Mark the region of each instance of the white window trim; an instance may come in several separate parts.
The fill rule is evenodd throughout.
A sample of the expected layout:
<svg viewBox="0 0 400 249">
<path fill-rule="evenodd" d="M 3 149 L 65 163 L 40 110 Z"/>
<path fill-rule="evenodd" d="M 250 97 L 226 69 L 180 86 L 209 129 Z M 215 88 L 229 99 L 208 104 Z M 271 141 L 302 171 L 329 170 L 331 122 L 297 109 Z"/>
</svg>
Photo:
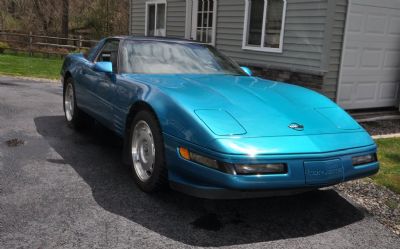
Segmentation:
<svg viewBox="0 0 400 249">
<path fill-rule="evenodd" d="M 145 36 L 148 36 L 148 11 L 149 7 L 148 6 L 152 4 L 155 4 L 155 26 L 157 22 L 157 4 L 165 4 L 165 21 L 164 25 L 165 31 L 165 35 L 163 36 L 167 36 L 167 1 L 165 0 L 150 0 L 145 3 Z"/>
<path fill-rule="evenodd" d="M 245 0 L 245 6 L 244 25 L 243 32 L 242 49 L 247 50 L 260 51 L 265 52 L 282 53 L 283 51 L 283 42 L 285 26 L 286 14 L 287 0 L 281 0 L 284 2 L 282 19 L 282 23 L 280 41 L 279 48 L 274 48 L 264 47 L 265 35 L 265 29 L 267 10 L 266 12 L 267 4 L 268 0 L 264 0 L 264 6 L 263 17 L 262 30 L 261 45 L 259 46 L 252 46 L 247 44 L 248 33 L 250 22 L 249 24 L 249 19 L 251 0 Z"/>
<path fill-rule="evenodd" d="M 191 37 L 196 37 L 197 33 L 196 34 L 197 26 L 197 17 L 198 1 L 202 1 L 200 0 L 186 0 L 186 17 L 185 34 L 185 38 L 187 39 L 191 39 Z M 217 0 L 214 0 L 213 20 L 212 27 L 212 39 L 211 43 L 206 43 L 215 46 L 216 40 L 216 31 L 218 2 Z"/>
</svg>

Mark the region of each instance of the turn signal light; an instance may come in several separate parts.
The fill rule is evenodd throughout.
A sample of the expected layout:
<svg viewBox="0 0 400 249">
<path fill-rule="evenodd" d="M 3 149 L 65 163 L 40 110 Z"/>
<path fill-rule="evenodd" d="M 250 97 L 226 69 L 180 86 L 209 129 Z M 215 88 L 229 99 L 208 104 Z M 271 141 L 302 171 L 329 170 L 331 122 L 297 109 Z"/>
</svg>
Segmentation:
<svg viewBox="0 0 400 249">
<path fill-rule="evenodd" d="M 188 149 L 181 147 L 180 146 L 179 151 L 180 154 L 184 159 L 189 160 L 190 160 L 190 154 L 188 150 Z"/>
</svg>

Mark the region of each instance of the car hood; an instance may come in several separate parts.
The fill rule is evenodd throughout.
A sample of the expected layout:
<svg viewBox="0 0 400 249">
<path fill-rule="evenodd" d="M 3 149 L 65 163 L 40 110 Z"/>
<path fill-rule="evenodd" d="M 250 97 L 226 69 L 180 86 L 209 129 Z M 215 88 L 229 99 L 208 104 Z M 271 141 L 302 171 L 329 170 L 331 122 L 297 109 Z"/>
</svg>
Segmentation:
<svg viewBox="0 0 400 249">
<path fill-rule="evenodd" d="M 364 130 L 349 115 L 329 99 L 313 91 L 294 85 L 261 79 L 256 77 L 220 75 L 127 75 L 130 79 L 152 85 L 157 87 L 180 106 L 192 114 L 196 118 L 203 123 L 217 136 L 263 137 L 268 136 L 287 136 L 342 133 L 347 132 L 355 132 Z"/>
</svg>

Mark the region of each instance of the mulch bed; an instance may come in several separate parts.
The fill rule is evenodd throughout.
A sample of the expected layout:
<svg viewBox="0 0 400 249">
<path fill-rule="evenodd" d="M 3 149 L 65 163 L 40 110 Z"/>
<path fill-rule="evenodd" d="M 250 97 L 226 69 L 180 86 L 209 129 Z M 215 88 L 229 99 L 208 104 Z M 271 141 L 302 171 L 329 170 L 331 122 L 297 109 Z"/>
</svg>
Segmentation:
<svg viewBox="0 0 400 249">
<path fill-rule="evenodd" d="M 7 146 L 12 147 L 16 147 L 24 144 L 26 142 L 20 139 L 15 138 L 13 139 L 7 140 L 6 142 Z"/>
<path fill-rule="evenodd" d="M 372 135 L 383 135 L 396 133 L 400 133 L 400 120 L 398 119 L 396 120 L 386 120 L 378 121 L 364 122 L 360 124 Z"/>
</svg>

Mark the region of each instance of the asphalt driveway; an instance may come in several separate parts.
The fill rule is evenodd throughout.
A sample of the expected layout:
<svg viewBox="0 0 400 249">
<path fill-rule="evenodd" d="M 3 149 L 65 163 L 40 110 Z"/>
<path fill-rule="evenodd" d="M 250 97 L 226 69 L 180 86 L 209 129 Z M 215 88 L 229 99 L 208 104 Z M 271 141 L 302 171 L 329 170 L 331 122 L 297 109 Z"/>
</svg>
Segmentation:
<svg viewBox="0 0 400 249">
<path fill-rule="evenodd" d="M 0 248 L 184 248 L 198 246 L 209 247 L 264 248 L 400 248 L 400 239 L 366 213 L 331 189 L 296 196 L 250 200 L 206 201 L 170 191 L 152 195 L 143 194 L 134 184 L 128 168 L 121 161 L 121 141 L 110 132 L 95 124 L 78 133 L 66 127 L 62 110 L 62 88 L 56 83 L 37 82 L 0 76 Z"/>
</svg>

